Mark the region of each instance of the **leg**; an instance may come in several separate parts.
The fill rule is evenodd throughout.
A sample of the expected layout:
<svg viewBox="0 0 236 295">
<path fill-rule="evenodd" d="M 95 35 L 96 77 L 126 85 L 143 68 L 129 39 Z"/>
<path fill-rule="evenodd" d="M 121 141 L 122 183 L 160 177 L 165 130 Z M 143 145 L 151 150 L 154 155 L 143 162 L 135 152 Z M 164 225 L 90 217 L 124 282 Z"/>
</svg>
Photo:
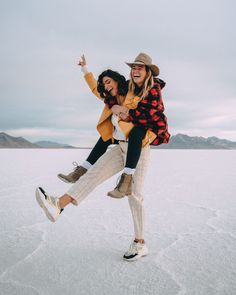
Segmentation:
<svg viewBox="0 0 236 295">
<path fill-rule="evenodd" d="M 67 183 L 74 183 L 80 179 L 87 171 L 106 151 L 109 145 L 112 144 L 112 140 L 107 140 L 109 141 L 104 142 L 101 137 L 100 137 L 96 144 L 92 150 L 86 161 L 81 165 L 79 166 L 75 161 L 76 167 L 73 172 L 69 173 L 68 175 L 62 174 L 63 173 L 58 174 L 58 178 L 63 181 Z"/>
<path fill-rule="evenodd" d="M 131 131 L 129 135 L 128 148 L 126 162 L 125 167 L 132 168 L 130 169 L 135 169 L 139 160 L 141 152 L 142 146 L 142 141 L 145 136 L 146 132 L 146 130 L 142 127 L 134 127 Z"/>
<path fill-rule="evenodd" d="M 148 250 L 144 240 L 144 214 L 143 199 L 142 190 L 144 179 L 148 164 L 150 150 L 149 146 L 142 148 L 140 157 L 133 179 L 133 185 L 132 192 L 130 196 L 128 196 L 128 200 L 132 215 L 133 220 L 135 240 L 131 244 L 129 248 L 125 253 L 123 257 L 126 261 L 133 261 L 138 259 L 148 254 Z M 123 150 L 125 150 L 125 145 L 124 147 Z M 126 142 L 126 146 L 128 148 Z"/>
<path fill-rule="evenodd" d="M 108 196 L 115 198 L 122 198 L 126 195 L 131 195 L 133 174 L 135 173 L 136 167 L 139 160 L 142 148 L 142 140 L 146 134 L 146 130 L 142 127 L 134 127 L 131 131 L 129 135 L 128 148 L 125 167 L 118 184 L 113 191 L 108 191 Z"/>
<path fill-rule="evenodd" d="M 111 139 L 107 141 L 102 141 L 104 140 L 100 137 L 95 146 L 94 147 L 86 160 L 87 161 L 91 164 L 93 165 L 106 151 L 108 147 L 108 146 L 112 144 L 112 140 Z"/>
<path fill-rule="evenodd" d="M 39 205 L 43 210 L 50 221 L 55 222 L 58 218 L 64 207 L 71 203 L 77 205 L 91 192 L 101 183 L 112 176 L 120 171 L 124 168 L 124 161 L 121 150 L 119 145 L 114 147 L 102 156 L 91 168 L 91 169 L 72 186 L 66 194 L 59 198 L 48 195 L 40 186 L 36 190 L 36 199 Z"/>
<path fill-rule="evenodd" d="M 78 205 L 88 194 L 94 190 L 96 186 L 97 186 L 106 180 L 120 171 L 124 168 L 124 160 L 122 156 L 121 150 L 119 144 L 110 150 L 106 153 L 89 169 L 87 173 L 76 182 L 68 191 L 66 195 L 70 196 L 73 200 L 73 205 Z"/>
<path fill-rule="evenodd" d="M 135 238 L 138 240 L 143 240 L 144 238 L 143 229 L 144 231 L 144 217 L 143 196 L 142 191 L 144 180 L 145 175 L 147 170 L 149 159 L 150 148 L 151 147 L 147 146 L 142 149 L 142 150 L 139 162 L 138 163 L 136 170 L 133 177 L 132 192 L 128 199 L 133 219 L 134 226 Z"/>
<path fill-rule="evenodd" d="M 63 196 L 59 198 L 59 206 L 62 210 L 63 209 L 69 204 L 73 202 L 73 198 L 67 194 L 64 194 Z"/>
</svg>

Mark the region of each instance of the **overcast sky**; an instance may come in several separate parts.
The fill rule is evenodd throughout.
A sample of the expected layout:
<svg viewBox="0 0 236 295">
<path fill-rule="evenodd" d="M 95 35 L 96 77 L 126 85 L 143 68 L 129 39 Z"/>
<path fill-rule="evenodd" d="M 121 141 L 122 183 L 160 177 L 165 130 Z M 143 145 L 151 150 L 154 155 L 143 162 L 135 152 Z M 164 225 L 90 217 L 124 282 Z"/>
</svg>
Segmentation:
<svg viewBox="0 0 236 295">
<path fill-rule="evenodd" d="M 48 140 L 77 145 L 93 144 L 97 137 L 96 124 L 104 104 L 91 94 L 77 65 L 80 55 L 84 53 L 87 58 L 89 68 L 96 76 L 102 71 L 109 68 L 119 71 L 129 78 L 129 69 L 124 62 L 133 61 L 139 52 L 147 52 L 161 69 L 160 77 L 167 83 L 163 92 L 165 108 L 171 134 L 183 133 L 193 136 L 216 136 L 236 141 L 236 48 L 235 19 L 236 2 L 232 0 L 161 0 L 126 0 L 114 1 L 108 0 L 90 1 L 70 0 L 0 1 L 0 35 L 1 39 L 0 54 L 0 130 L 15 136 L 21 136 L 31 141 Z"/>
</svg>

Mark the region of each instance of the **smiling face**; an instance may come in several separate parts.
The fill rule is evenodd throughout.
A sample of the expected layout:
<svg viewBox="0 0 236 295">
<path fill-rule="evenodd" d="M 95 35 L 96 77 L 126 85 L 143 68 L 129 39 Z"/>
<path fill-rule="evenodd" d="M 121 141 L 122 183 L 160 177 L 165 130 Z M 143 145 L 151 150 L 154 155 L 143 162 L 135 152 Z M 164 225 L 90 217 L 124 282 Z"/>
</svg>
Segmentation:
<svg viewBox="0 0 236 295">
<path fill-rule="evenodd" d="M 131 77 L 134 83 L 139 87 L 141 87 L 143 85 L 147 75 L 146 67 L 145 65 L 141 65 L 135 64 L 132 66 L 131 73 Z"/>
<path fill-rule="evenodd" d="M 102 81 L 105 91 L 110 94 L 110 95 L 114 97 L 118 95 L 118 82 L 111 78 L 107 76 L 106 76 L 104 77 L 103 77 Z"/>
</svg>

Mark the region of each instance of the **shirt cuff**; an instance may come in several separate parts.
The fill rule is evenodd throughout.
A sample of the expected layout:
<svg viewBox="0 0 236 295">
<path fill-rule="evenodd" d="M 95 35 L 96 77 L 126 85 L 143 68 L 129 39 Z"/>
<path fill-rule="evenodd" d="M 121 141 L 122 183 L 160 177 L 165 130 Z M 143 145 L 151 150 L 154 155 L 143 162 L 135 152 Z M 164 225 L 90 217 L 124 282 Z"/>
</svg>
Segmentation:
<svg viewBox="0 0 236 295">
<path fill-rule="evenodd" d="M 89 72 L 87 66 L 83 66 L 82 68 L 81 66 L 81 70 L 84 75 L 88 73 Z"/>
</svg>

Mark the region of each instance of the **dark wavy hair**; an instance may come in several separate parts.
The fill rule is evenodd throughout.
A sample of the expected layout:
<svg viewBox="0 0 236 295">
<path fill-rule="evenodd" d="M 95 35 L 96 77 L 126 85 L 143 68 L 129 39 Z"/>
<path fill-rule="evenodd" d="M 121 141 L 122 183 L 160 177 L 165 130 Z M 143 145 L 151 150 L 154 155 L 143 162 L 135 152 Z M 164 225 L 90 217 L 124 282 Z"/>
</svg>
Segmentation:
<svg viewBox="0 0 236 295">
<path fill-rule="evenodd" d="M 128 84 L 124 76 L 115 71 L 109 69 L 104 71 L 99 75 L 97 83 L 97 89 L 99 93 L 102 98 L 109 98 L 109 96 L 112 97 L 105 89 L 103 83 L 103 78 L 105 77 L 109 77 L 114 80 L 118 83 L 118 94 L 122 96 L 124 96 L 127 94 L 128 90 Z"/>
</svg>

